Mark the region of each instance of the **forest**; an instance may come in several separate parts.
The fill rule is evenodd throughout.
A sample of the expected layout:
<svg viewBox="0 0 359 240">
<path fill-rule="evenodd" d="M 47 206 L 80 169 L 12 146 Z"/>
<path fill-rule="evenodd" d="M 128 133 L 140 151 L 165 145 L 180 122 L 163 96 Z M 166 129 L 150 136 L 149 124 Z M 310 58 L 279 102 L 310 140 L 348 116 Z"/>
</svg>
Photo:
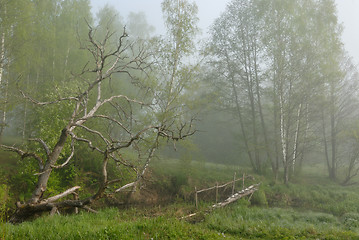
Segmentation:
<svg viewBox="0 0 359 240">
<path fill-rule="evenodd" d="M 143 12 L 123 16 L 110 5 L 106 5 L 94 14 L 89 0 L 0 0 L 0 239 L 171 239 L 328 239 L 357 239 L 359 232 L 359 189 L 359 120 L 358 70 L 342 41 L 343 26 L 338 20 L 335 0 L 232 0 L 208 30 L 208 38 L 201 39 L 197 4 L 189 0 L 162 0 L 161 7 L 167 34 L 157 35 Z M 233 174 L 248 184 L 258 184 L 255 193 L 228 206 L 208 212 L 208 208 L 218 196 L 218 184 L 233 180 Z M 201 196 L 197 207 L 197 189 L 215 186 L 217 192 Z M 97 218 L 104 223 L 99 228 L 88 228 Z M 45 226 L 53 229 L 59 235 L 49 235 Z M 229 196 L 228 189 L 219 194 L 223 199 Z M 71 229 L 71 224 L 84 231 Z"/>
</svg>

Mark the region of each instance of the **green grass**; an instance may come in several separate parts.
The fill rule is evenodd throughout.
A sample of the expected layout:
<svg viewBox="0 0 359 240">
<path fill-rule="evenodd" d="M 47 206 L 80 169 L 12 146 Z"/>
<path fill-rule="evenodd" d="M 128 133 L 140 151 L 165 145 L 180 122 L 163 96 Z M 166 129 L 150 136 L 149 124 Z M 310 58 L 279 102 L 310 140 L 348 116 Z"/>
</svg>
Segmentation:
<svg viewBox="0 0 359 240">
<path fill-rule="evenodd" d="M 26 222 L 19 225 L 2 224 L 0 233 L 4 234 L 2 239 L 113 239 L 359 239 L 358 231 L 359 219 L 359 214 L 349 214 L 343 217 L 337 217 L 330 214 L 307 211 L 301 212 L 290 209 L 249 207 L 243 200 L 226 208 L 218 209 L 204 217 L 203 221 L 192 224 L 179 218 L 179 210 L 185 211 L 192 206 L 184 205 L 172 205 L 162 209 L 158 208 L 146 209 L 134 209 L 119 210 L 114 208 L 106 209 L 97 214 L 83 212 L 78 215 L 66 216 L 47 216 L 39 218 L 32 222 Z"/>
<path fill-rule="evenodd" d="M 233 166 L 195 162 L 187 163 L 174 160 L 166 161 L 157 161 L 152 167 L 152 185 L 147 185 L 147 191 L 159 191 L 155 194 L 170 194 L 175 202 L 164 206 L 149 206 L 118 210 L 114 208 L 105 209 L 96 214 L 82 212 L 78 215 L 44 216 L 33 221 L 17 225 L 0 223 L 0 239 L 329 239 L 359 239 L 359 190 L 357 186 L 343 187 L 328 180 L 325 175 L 318 175 L 315 169 L 307 169 L 289 185 L 284 185 L 262 176 L 255 176 L 256 181 L 246 181 L 246 185 L 253 183 L 261 182 L 260 189 L 252 196 L 250 204 L 247 198 L 224 208 L 216 210 L 208 214 L 202 214 L 213 202 L 215 192 L 205 196 L 200 196 L 200 208 L 203 212 L 195 217 L 182 220 L 180 218 L 196 211 L 193 202 L 193 192 L 195 185 L 199 188 L 213 186 L 215 182 L 224 183 L 232 180 L 233 172 L 252 174 L 246 169 L 237 169 Z"/>
<path fill-rule="evenodd" d="M 281 184 L 277 184 L 272 186 L 264 183 L 261 187 L 262 191 L 265 191 L 266 197 L 268 200 L 269 206 L 285 208 L 289 207 L 293 208 L 310 210 L 320 212 L 329 213 L 337 216 L 341 216 L 347 213 L 359 213 L 359 191 L 356 185 L 344 187 L 332 182 L 328 181 L 324 184 L 303 184 L 301 183 L 285 185 Z"/>
<path fill-rule="evenodd" d="M 16 226 L 7 224 L 1 226 L 6 229 L 6 234 L 5 239 L 49 239 L 53 240 L 60 239 L 145 239 L 223 239 L 222 235 L 214 230 L 191 224 L 171 216 L 156 216 L 148 217 L 137 213 L 134 209 L 130 210 L 120 211 L 116 209 L 106 209 L 98 214 L 82 213 L 76 216 L 49 216 L 38 219 L 32 222 L 27 222 Z"/>
<path fill-rule="evenodd" d="M 298 212 L 292 209 L 248 207 L 242 204 L 235 204 L 227 208 L 216 211 L 207 217 L 206 221 L 209 229 L 211 229 L 228 234 L 245 237 L 252 239 L 258 238 L 259 239 L 359 239 L 358 230 L 354 225 L 357 224 L 354 219 L 358 216 L 353 217 L 353 222 L 349 222 L 347 218 L 339 218 L 330 214 L 307 211 Z"/>
</svg>

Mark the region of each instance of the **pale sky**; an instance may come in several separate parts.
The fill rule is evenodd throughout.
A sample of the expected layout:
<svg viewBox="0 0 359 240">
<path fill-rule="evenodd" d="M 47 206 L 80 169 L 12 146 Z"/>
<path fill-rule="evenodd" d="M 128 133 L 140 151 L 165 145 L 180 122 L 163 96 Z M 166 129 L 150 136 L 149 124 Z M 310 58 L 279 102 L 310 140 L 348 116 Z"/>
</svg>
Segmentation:
<svg viewBox="0 0 359 240">
<path fill-rule="evenodd" d="M 130 12 L 144 12 L 146 15 L 148 23 L 154 26 L 157 34 L 164 34 L 164 28 L 161 10 L 161 4 L 162 0 L 90 0 L 93 8 L 93 12 L 95 12 L 107 3 L 117 9 L 121 16 L 126 18 Z M 335 0 L 337 5 L 339 22 L 343 23 L 344 28 L 343 37 L 343 41 L 346 49 L 353 58 L 355 64 L 359 65 L 359 0 Z M 212 24 L 213 20 L 219 16 L 225 9 L 227 4 L 231 0 L 195 0 L 198 6 L 199 10 L 198 18 L 200 19 L 199 26 L 204 34 L 208 31 L 208 27 Z"/>
<path fill-rule="evenodd" d="M 353 57 L 355 64 L 359 65 L 359 0 L 336 0 L 337 5 L 339 22 L 343 23 L 344 29 L 342 38 L 346 49 L 349 53 L 349 55 Z"/>
</svg>

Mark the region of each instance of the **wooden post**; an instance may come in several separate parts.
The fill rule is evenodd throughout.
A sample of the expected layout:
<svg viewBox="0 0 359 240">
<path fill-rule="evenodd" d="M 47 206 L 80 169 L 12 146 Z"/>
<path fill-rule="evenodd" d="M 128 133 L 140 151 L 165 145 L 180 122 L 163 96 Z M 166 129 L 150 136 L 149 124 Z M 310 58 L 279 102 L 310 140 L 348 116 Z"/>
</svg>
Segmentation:
<svg viewBox="0 0 359 240">
<path fill-rule="evenodd" d="M 245 186 L 245 182 L 244 184 L 245 178 L 245 173 L 243 173 L 242 182 L 242 190 L 244 190 Z"/>
<path fill-rule="evenodd" d="M 234 172 L 233 182 L 232 191 L 232 196 L 234 194 L 235 188 L 235 182 L 236 176 L 236 172 Z"/>
<path fill-rule="evenodd" d="M 218 181 L 216 184 L 216 205 L 218 202 Z"/>
<path fill-rule="evenodd" d="M 74 199 L 74 200 L 78 200 L 79 198 L 78 193 L 76 192 L 73 193 Z M 79 212 L 78 207 L 75 207 L 75 214 L 78 214 Z"/>
<path fill-rule="evenodd" d="M 197 189 L 195 186 L 195 204 L 197 210 L 198 208 L 198 198 Z"/>
</svg>

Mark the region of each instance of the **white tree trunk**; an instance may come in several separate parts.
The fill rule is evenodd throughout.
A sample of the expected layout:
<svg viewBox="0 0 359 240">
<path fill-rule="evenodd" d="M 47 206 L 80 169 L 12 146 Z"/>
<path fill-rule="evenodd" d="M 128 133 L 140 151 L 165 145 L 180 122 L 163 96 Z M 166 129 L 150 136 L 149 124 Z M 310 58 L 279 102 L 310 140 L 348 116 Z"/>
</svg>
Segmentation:
<svg viewBox="0 0 359 240">
<path fill-rule="evenodd" d="M 283 154 L 282 159 L 284 171 L 284 182 L 286 185 L 289 181 L 289 175 L 288 156 L 287 154 L 288 150 L 288 146 L 286 138 L 287 138 L 287 134 L 288 134 L 285 128 L 284 115 L 284 107 L 283 92 L 280 92 L 279 104 L 280 110 L 280 136 L 281 140 L 282 156 Z"/>
<path fill-rule="evenodd" d="M 286 133 L 284 121 L 284 109 L 283 96 L 281 92 L 280 97 L 280 103 L 279 101 L 280 107 L 280 129 L 281 143 L 283 158 L 283 164 L 286 164 L 287 154 L 286 155 L 287 151 L 286 138 Z"/>
<path fill-rule="evenodd" d="M 296 158 L 297 158 L 298 141 L 299 133 L 300 123 L 300 119 L 302 104 L 300 104 L 298 108 L 297 115 L 297 121 L 295 134 L 293 148 L 293 154 L 292 161 L 293 173 L 295 169 Z"/>
<path fill-rule="evenodd" d="M 26 134 L 27 122 L 28 106 L 28 101 L 25 101 L 24 110 L 23 126 L 22 133 L 22 139 L 25 140 Z M 29 88 L 30 74 L 28 74 L 26 84 L 26 89 L 28 89 Z M 38 79 L 38 76 L 37 77 Z"/>
<path fill-rule="evenodd" d="M 0 87 L 2 83 L 3 73 L 5 57 L 5 34 L 3 31 L 1 38 L 1 44 L 0 61 Z"/>
</svg>

